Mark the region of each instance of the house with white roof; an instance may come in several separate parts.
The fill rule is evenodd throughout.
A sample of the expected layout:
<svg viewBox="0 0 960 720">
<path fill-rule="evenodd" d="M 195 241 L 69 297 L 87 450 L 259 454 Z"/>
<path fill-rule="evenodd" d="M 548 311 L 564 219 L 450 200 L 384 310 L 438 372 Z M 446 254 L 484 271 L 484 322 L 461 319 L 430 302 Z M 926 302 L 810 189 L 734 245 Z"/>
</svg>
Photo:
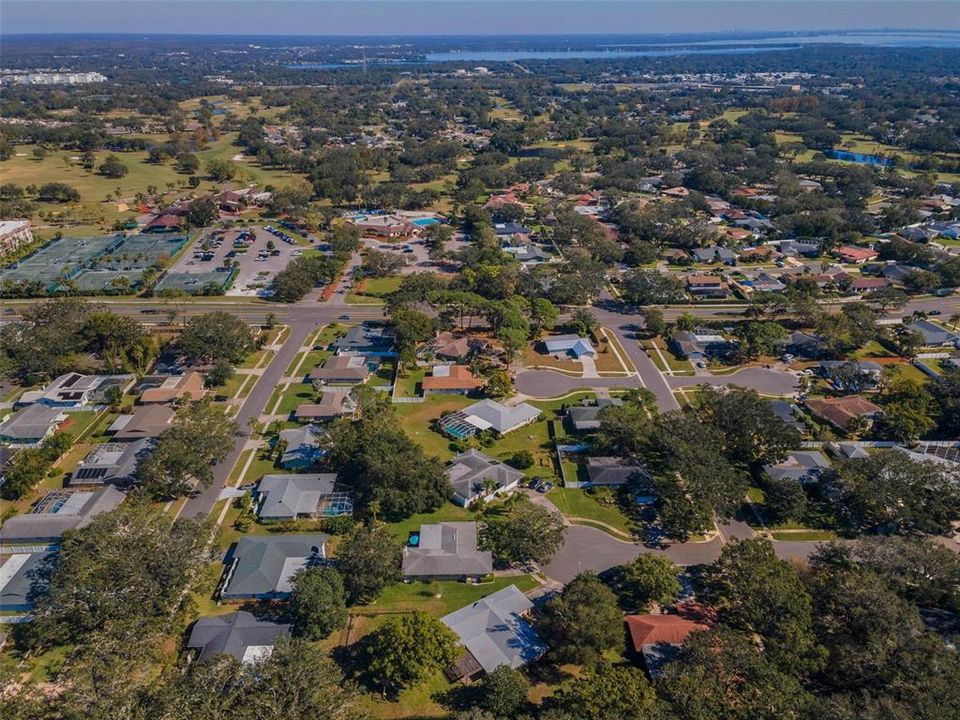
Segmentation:
<svg viewBox="0 0 960 720">
<path fill-rule="evenodd" d="M 457 635 L 466 650 L 466 657 L 456 664 L 447 675 L 453 679 L 471 678 L 490 672 L 503 665 L 513 668 L 518 668 L 538 658 L 546 651 L 546 647 L 526 618 L 534 605 L 515 585 L 510 585 L 490 595 L 443 617 L 441 621 Z"/>
<path fill-rule="evenodd" d="M 507 406 L 489 399 L 485 399 L 458 412 L 442 417 L 437 424 L 445 434 L 458 439 L 462 439 L 487 430 L 491 430 L 499 435 L 503 435 L 531 423 L 535 422 L 540 416 L 540 410 L 526 403 L 520 403 L 514 406 Z"/>
<path fill-rule="evenodd" d="M 544 339 L 543 343 L 546 349 L 547 353 L 554 355 L 567 355 L 577 359 L 584 357 L 596 358 L 597 353 L 589 339 L 573 334 L 548 337 Z"/>
</svg>

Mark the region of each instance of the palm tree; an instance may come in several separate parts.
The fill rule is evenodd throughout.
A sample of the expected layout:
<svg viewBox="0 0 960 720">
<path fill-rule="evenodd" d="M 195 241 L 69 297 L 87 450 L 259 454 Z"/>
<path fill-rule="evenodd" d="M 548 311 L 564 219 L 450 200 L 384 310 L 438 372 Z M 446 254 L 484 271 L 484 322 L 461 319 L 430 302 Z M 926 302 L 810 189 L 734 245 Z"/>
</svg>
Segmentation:
<svg viewBox="0 0 960 720">
<path fill-rule="evenodd" d="M 958 324 L 960 324 L 960 313 L 953 313 L 948 319 L 948 321 L 953 328 L 957 329 Z"/>
</svg>

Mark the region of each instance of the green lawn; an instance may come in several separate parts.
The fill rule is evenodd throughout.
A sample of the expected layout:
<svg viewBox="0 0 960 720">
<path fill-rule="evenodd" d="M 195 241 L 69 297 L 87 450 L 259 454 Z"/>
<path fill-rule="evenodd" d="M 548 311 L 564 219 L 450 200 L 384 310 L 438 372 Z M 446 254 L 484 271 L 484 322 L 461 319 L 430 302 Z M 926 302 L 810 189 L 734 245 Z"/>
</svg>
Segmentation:
<svg viewBox="0 0 960 720">
<path fill-rule="evenodd" d="M 472 521 L 476 517 L 474 513 L 451 502 L 447 502 L 431 513 L 419 513 L 399 522 L 387 524 L 387 527 L 394 536 L 401 541 L 406 542 L 409 532 L 419 529 L 421 525 L 442 522 Z"/>
<path fill-rule="evenodd" d="M 421 394 L 420 384 L 427 372 L 427 368 L 418 367 L 412 370 L 407 370 L 403 376 L 397 379 L 396 395 L 404 397 L 415 397 Z"/>
<path fill-rule="evenodd" d="M 98 412 L 90 410 L 91 411 L 80 411 L 67 413 L 67 419 L 63 428 L 75 441 L 79 438 L 83 437 L 87 430 L 91 429 L 98 417 Z"/>
<path fill-rule="evenodd" d="M 591 519 L 614 527 L 624 533 L 630 534 L 634 533 L 635 525 L 617 504 L 609 505 L 601 504 L 584 489 L 576 488 L 554 488 L 547 496 L 565 516 Z"/>
<path fill-rule="evenodd" d="M 294 412 L 301 404 L 314 402 L 316 398 L 316 393 L 311 383 L 291 383 L 283 392 L 279 407 L 275 414 L 288 415 Z M 268 411 L 273 408 L 268 405 Z"/>
<path fill-rule="evenodd" d="M 382 278 L 369 278 L 362 280 L 359 286 L 355 286 L 346 296 L 346 302 L 350 304 L 382 304 L 384 296 L 398 289 L 402 281 L 402 276 L 390 276 Z"/>
<path fill-rule="evenodd" d="M 156 186 L 161 192 L 169 191 L 168 184 L 172 183 L 177 191 L 182 192 L 188 176 L 175 172 L 174 163 L 149 164 L 146 152 L 117 152 L 99 151 L 95 153 L 97 167 L 110 154 L 115 154 L 129 171 L 123 178 L 109 178 L 84 169 L 76 159 L 80 153 L 73 151 L 52 151 L 42 160 L 32 159 L 32 146 L 17 146 L 28 155 L 11 157 L 3 163 L 3 181 L 20 185 L 42 185 L 49 182 L 64 182 L 78 190 L 81 202 L 71 205 L 37 202 L 37 212 L 60 218 L 76 227 L 65 227 L 65 236 L 106 232 L 116 219 L 134 217 L 137 211 L 122 208 L 116 200 L 106 203 L 106 197 L 116 195 L 118 188 L 120 196 L 128 205 L 139 191 L 145 193 L 148 186 Z M 287 172 L 261 168 L 254 162 L 246 160 L 237 163 L 239 170 L 233 184 L 252 182 L 282 186 L 290 184 L 295 175 Z M 203 168 L 211 159 L 229 159 L 242 150 L 234 142 L 237 133 L 225 133 L 206 149 L 196 153 Z M 192 192 L 198 196 L 215 189 L 216 185 L 205 180 Z M 57 228 L 40 230 L 37 234 L 39 239 L 50 239 Z M 166 135 L 150 136 L 157 141 L 166 140 Z"/>
<path fill-rule="evenodd" d="M 515 584 L 523 593 L 537 586 L 537 582 L 528 575 L 495 578 L 490 582 L 476 584 L 454 581 L 443 581 L 399 583 L 387 587 L 374 602 L 368 605 L 351 608 L 351 612 L 358 614 L 378 614 L 384 612 L 411 612 L 415 610 L 421 610 L 440 617 L 489 595 L 509 585 Z"/>
</svg>

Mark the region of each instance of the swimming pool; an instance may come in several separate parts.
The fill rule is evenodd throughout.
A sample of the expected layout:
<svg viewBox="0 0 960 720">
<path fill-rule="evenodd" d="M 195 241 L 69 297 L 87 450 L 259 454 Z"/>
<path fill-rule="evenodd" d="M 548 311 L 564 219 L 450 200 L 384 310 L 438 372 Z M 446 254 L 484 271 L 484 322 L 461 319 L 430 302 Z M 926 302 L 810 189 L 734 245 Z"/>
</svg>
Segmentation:
<svg viewBox="0 0 960 720">
<path fill-rule="evenodd" d="M 411 221 L 415 226 L 423 227 L 439 223 L 441 221 L 436 218 L 430 217 L 426 217 L 422 218 L 418 218 Z"/>
</svg>

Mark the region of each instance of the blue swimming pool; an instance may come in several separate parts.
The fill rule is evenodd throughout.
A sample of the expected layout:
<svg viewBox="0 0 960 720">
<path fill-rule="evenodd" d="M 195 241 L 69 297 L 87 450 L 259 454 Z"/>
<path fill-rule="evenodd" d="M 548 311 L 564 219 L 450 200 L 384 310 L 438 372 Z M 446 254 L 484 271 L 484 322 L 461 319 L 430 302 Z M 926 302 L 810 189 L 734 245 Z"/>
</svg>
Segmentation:
<svg viewBox="0 0 960 720">
<path fill-rule="evenodd" d="M 441 221 L 436 218 L 430 217 L 426 217 L 422 218 L 419 218 L 412 220 L 413 224 L 418 226 L 423 227 L 439 223 Z"/>
<path fill-rule="evenodd" d="M 411 531 L 408 536 L 408 546 L 413 547 L 418 547 L 420 540 L 420 536 L 419 532 Z"/>
</svg>

